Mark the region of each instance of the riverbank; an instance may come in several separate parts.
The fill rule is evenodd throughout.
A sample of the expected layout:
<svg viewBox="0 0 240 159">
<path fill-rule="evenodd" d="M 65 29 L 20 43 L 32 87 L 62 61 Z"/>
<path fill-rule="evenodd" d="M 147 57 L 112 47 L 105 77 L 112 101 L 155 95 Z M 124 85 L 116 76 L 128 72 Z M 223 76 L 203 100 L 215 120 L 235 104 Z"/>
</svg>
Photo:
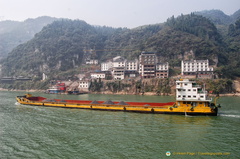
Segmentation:
<svg viewBox="0 0 240 159">
<path fill-rule="evenodd" d="M 225 94 L 219 94 L 219 96 L 235 96 L 240 97 L 240 93 L 229 93 Z M 215 95 L 214 94 L 214 96 L 215 96 Z"/>
<path fill-rule="evenodd" d="M 12 89 L 8 89 L 0 88 L 0 91 L 10 91 L 21 92 L 25 91 L 23 92 L 45 92 L 45 90 L 33 90 L 35 89 L 26 90 Z"/>
<path fill-rule="evenodd" d="M 165 93 L 161 93 L 159 94 L 155 92 L 151 92 L 137 93 L 131 93 L 122 91 L 120 92 L 116 92 L 104 91 L 102 92 L 89 92 L 89 94 L 97 94 L 114 95 L 138 95 L 155 96 L 173 96 L 176 95 L 171 93 L 169 94 Z M 8 89 L 0 88 L 0 91 L 7 91 L 24 92 L 45 92 L 45 90 L 32 90 L 34 89 L 28 90 L 24 90 L 12 89 Z M 240 97 L 240 93 L 228 93 L 224 94 L 220 94 L 218 95 L 222 97 L 225 96 L 233 96 Z M 209 94 L 209 96 L 213 97 L 217 96 L 214 94 Z"/>
<path fill-rule="evenodd" d="M 135 93 L 119 92 L 114 93 L 112 92 L 107 91 L 103 92 L 93 92 L 89 94 L 104 94 L 108 95 L 108 94 L 123 95 L 139 95 L 154 96 L 173 96 L 176 94 L 165 94 L 167 93 L 157 94 L 156 92 L 152 92 L 138 93 L 137 94 Z M 228 93 L 224 94 L 219 94 L 219 96 L 235 96 L 240 97 L 240 93 Z M 209 96 L 214 97 L 217 95 L 215 94 L 209 94 Z"/>
</svg>

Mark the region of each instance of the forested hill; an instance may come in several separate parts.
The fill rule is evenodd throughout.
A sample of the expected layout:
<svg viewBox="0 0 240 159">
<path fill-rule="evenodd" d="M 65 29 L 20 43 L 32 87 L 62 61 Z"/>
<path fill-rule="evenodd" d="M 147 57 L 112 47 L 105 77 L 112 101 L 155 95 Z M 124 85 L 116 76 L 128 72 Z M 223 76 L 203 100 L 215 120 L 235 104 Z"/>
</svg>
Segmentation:
<svg viewBox="0 0 240 159">
<path fill-rule="evenodd" d="M 227 33 L 227 37 L 221 35 L 214 24 L 208 19 L 200 15 L 190 14 L 188 15 L 182 15 L 176 18 L 172 17 L 168 19 L 166 23 L 160 24 L 142 26 L 134 29 L 105 27 L 97 26 L 92 26 L 83 21 L 77 20 L 62 20 L 53 22 L 42 29 L 42 31 L 35 35 L 33 39 L 24 44 L 20 45 L 13 50 L 6 59 L 2 60 L 2 76 L 40 76 L 43 72 L 53 76 L 70 70 L 74 70 L 83 64 L 84 58 L 90 49 L 96 50 L 95 57 L 102 61 L 106 60 L 118 55 L 123 56 L 128 59 L 138 58 L 142 50 L 156 52 L 160 61 L 169 61 L 171 66 L 180 66 L 181 59 L 209 59 L 211 64 L 220 66 L 218 72 L 220 74 L 226 70 L 227 66 L 230 66 L 229 59 L 230 54 L 234 56 L 239 54 L 238 41 L 239 36 L 238 31 L 238 22 L 232 24 L 231 35 Z M 233 58 L 235 71 L 233 74 L 238 76 L 237 72 L 238 61 Z"/>
<path fill-rule="evenodd" d="M 43 27 L 44 26 L 51 23 L 56 20 L 58 19 L 56 18 L 55 18 L 44 16 L 45 17 L 41 17 L 34 19 L 28 19 L 22 22 L 12 21 L 0 21 L 0 59 L 3 57 L 7 56 L 8 53 L 12 51 L 13 48 L 33 38 L 35 34 L 39 32 Z"/>
<path fill-rule="evenodd" d="M 218 30 L 223 36 L 227 36 L 228 30 L 228 28 L 230 24 L 234 24 L 240 17 L 240 8 L 239 10 L 234 13 L 235 14 L 230 15 L 226 15 L 223 11 L 219 10 L 207 10 L 198 12 L 194 12 L 194 14 L 201 15 L 207 18 L 213 22 L 216 26 Z"/>
<path fill-rule="evenodd" d="M 214 24 L 219 25 L 230 25 L 230 24 L 235 22 L 240 16 L 240 10 L 236 11 L 234 14 L 230 15 L 226 15 L 223 11 L 219 10 L 204 10 L 206 11 L 195 12 L 195 14 L 204 16 L 205 17 L 211 20 Z"/>
<path fill-rule="evenodd" d="M 79 67 L 84 61 L 83 59 L 85 50 L 96 49 L 96 58 L 105 60 L 115 56 L 124 54 L 130 58 L 137 58 L 141 47 L 143 47 L 145 41 L 159 31 L 160 31 L 161 25 L 153 25 L 137 28 L 132 30 L 124 28 L 114 28 L 108 27 L 92 26 L 83 21 L 77 20 L 63 20 L 59 21 L 56 21 L 42 29 L 42 31 L 35 35 L 33 39 L 24 44 L 18 46 L 10 53 L 6 59 L 2 60 L 2 66 L 3 76 L 30 76 L 41 75 L 42 72 L 55 74 Z"/>
</svg>

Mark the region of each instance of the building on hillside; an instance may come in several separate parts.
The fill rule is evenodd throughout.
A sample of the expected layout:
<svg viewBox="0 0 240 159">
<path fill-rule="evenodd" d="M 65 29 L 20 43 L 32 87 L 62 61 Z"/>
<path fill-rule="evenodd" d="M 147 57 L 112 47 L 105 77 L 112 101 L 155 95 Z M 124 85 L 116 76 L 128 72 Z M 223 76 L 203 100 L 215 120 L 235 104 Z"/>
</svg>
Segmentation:
<svg viewBox="0 0 240 159">
<path fill-rule="evenodd" d="M 91 79 L 97 79 L 102 78 L 100 79 L 105 79 L 106 75 L 105 73 L 101 72 L 94 72 L 96 73 L 91 73 Z"/>
<path fill-rule="evenodd" d="M 140 56 L 139 54 L 139 73 L 142 78 L 154 78 L 156 74 L 155 73 L 156 69 L 157 57 L 155 53 L 149 52 L 142 52 Z"/>
<path fill-rule="evenodd" d="M 168 62 L 164 63 L 157 63 L 156 66 L 156 78 L 168 78 L 169 76 L 169 66 Z"/>
<path fill-rule="evenodd" d="M 130 60 L 126 61 L 126 70 L 129 71 L 138 71 L 138 60 L 136 59 L 134 60 Z"/>
<path fill-rule="evenodd" d="M 105 62 L 101 63 L 101 71 L 110 71 L 112 68 L 112 61 L 107 61 L 109 62 Z"/>
<path fill-rule="evenodd" d="M 112 67 L 112 71 L 113 79 L 118 79 L 120 80 L 124 79 L 126 64 L 126 60 L 123 58 L 119 56 L 118 56 L 114 58 L 113 57 Z"/>
<path fill-rule="evenodd" d="M 96 59 L 87 59 L 86 62 L 86 64 L 93 65 L 97 65 L 98 64 L 98 60 Z"/>
<path fill-rule="evenodd" d="M 2 77 L 0 81 L 2 82 L 0 83 L 13 83 L 16 79 L 13 77 Z"/>
<path fill-rule="evenodd" d="M 127 60 L 126 63 L 125 73 L 125 77 L 132 78 L 138 77 L 139 75 L 138 68 L 139 64 L 137 59 L 133 60 Z"/>
<path fill-rule="evenodd" d="M 91 82 L 87 80 L 80 80 L 79 83 L 79 87 L 78 85 L 79 91 L 85 92 L 88 92 L 89 90 L 88 89 L 90 85 Z"/>
<path fill-rule="evenodd" d="M 186 76 L 195 76 L 197 78 L 213 78 L 213 67 L 209 67 L 209 61 L 207 60 L 192 60 L 188 61 L 182 61 L 181 64 L 181 75 Z"/>
</svg>

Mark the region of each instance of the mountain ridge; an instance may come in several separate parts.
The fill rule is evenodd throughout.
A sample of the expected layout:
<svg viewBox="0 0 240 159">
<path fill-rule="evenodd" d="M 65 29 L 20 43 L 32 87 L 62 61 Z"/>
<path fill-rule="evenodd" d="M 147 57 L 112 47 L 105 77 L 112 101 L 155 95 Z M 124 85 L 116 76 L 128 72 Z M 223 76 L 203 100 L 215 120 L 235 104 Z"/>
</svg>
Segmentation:
<svg viewBox="0 0 240 159">
<path fill-rule="evenodd" d="M 6 20 L 8 21 L 0 21 L 0 59 L 7 56 L 8 53 L 11 52 L 12 49 L 17 46 L 32 39 L 36 33 L 38 33 L 42 28 L 48 24 L 52 23 L 54 21 L 58 19 L 56 18 L 44 16 L 43 16 L 35 19 L 26 19 L 26 20 L 22 22 L 14 21 Z"/>
<path fill-rule="evenodd" d="M 123 56 L 128 59 L 138 58 L 141 51 L 151 51 L 156 52 L 160 60 L 168 60 L 172 66 L 180 66 L 180 61 L 187 58 L 185 52 L 194 51 L 194 57 L 187 57 L 197 59 L 210 58 L 210 63 L 216 66 L 221 66 L 228 65 L 228 47 L 233 44 L 230 40 L 226 42 L 226 38 L 221 35 L 212 21 L 202 16 L 192 13 L 187 15 L 182 15 L 176 18 L 174 17 L 169 18 L 166 23 L 141 26 L 133 29 L 95 26 L 88 24 L 84 21 L 63 19 L 52 23 L 46 26 L 29 41 L 16 47 L 13 51 L 9 53 L 8 57 L 1 62 L 2 66 L 2 72 L 4 76 L 41 76 L 42 72 L 54 76 L 70 70 L 75 70 L 83 64 L 86 50 L 93 49 L 97 51 L 95 57 L 102 61 L 104 61 L 118 55 Z M 235 54 L 239 49 L 232 50 L 230 54 Z M 234 34 L 238 27 L 236 22 L 236 29 L 233 30 Z M 221 69 L 218 74 L 227 70 Z M 235 43 L 236 40 L 231 40 Z M 234 67 L 239 65 L 237 63 Z M 231 38 L 236 38 L 236 36 Z"/>
</svg>

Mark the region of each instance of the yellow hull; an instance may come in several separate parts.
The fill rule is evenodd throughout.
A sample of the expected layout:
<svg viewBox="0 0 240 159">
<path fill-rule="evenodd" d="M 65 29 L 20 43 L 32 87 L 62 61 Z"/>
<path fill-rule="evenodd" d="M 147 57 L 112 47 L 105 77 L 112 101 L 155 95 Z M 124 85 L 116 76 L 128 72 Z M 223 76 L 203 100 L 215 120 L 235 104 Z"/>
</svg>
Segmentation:
<svg viewBox="0 0 240 159">
<path fill-rule="evenodd" d="M 123 105 L 118 105 L 98 104 L 77 104 L 71 103 L 51 102 L 39 102 L 27 100 L 28 99 L 23 100 L 17 97 L 17 101 L 21 104 L 26 105 L 40 106 L 51 107 L 72 108 L 83 109 L 97 110 L 116 111 L 118 111 L 137 112 L 142 113 L 150 113 L 167 114 L 171 114 L 192 115 L 205 115 L 216 116 L 217 114 L 217 108 L 213 109 L 209 107 L 197 107 L 193 108 L 189 106 L 178 106 L 177 108 L 176 104 L 172 105 L 162 106 L 161 107 L 157 106 L 143 106 Z"/>
</svg>

